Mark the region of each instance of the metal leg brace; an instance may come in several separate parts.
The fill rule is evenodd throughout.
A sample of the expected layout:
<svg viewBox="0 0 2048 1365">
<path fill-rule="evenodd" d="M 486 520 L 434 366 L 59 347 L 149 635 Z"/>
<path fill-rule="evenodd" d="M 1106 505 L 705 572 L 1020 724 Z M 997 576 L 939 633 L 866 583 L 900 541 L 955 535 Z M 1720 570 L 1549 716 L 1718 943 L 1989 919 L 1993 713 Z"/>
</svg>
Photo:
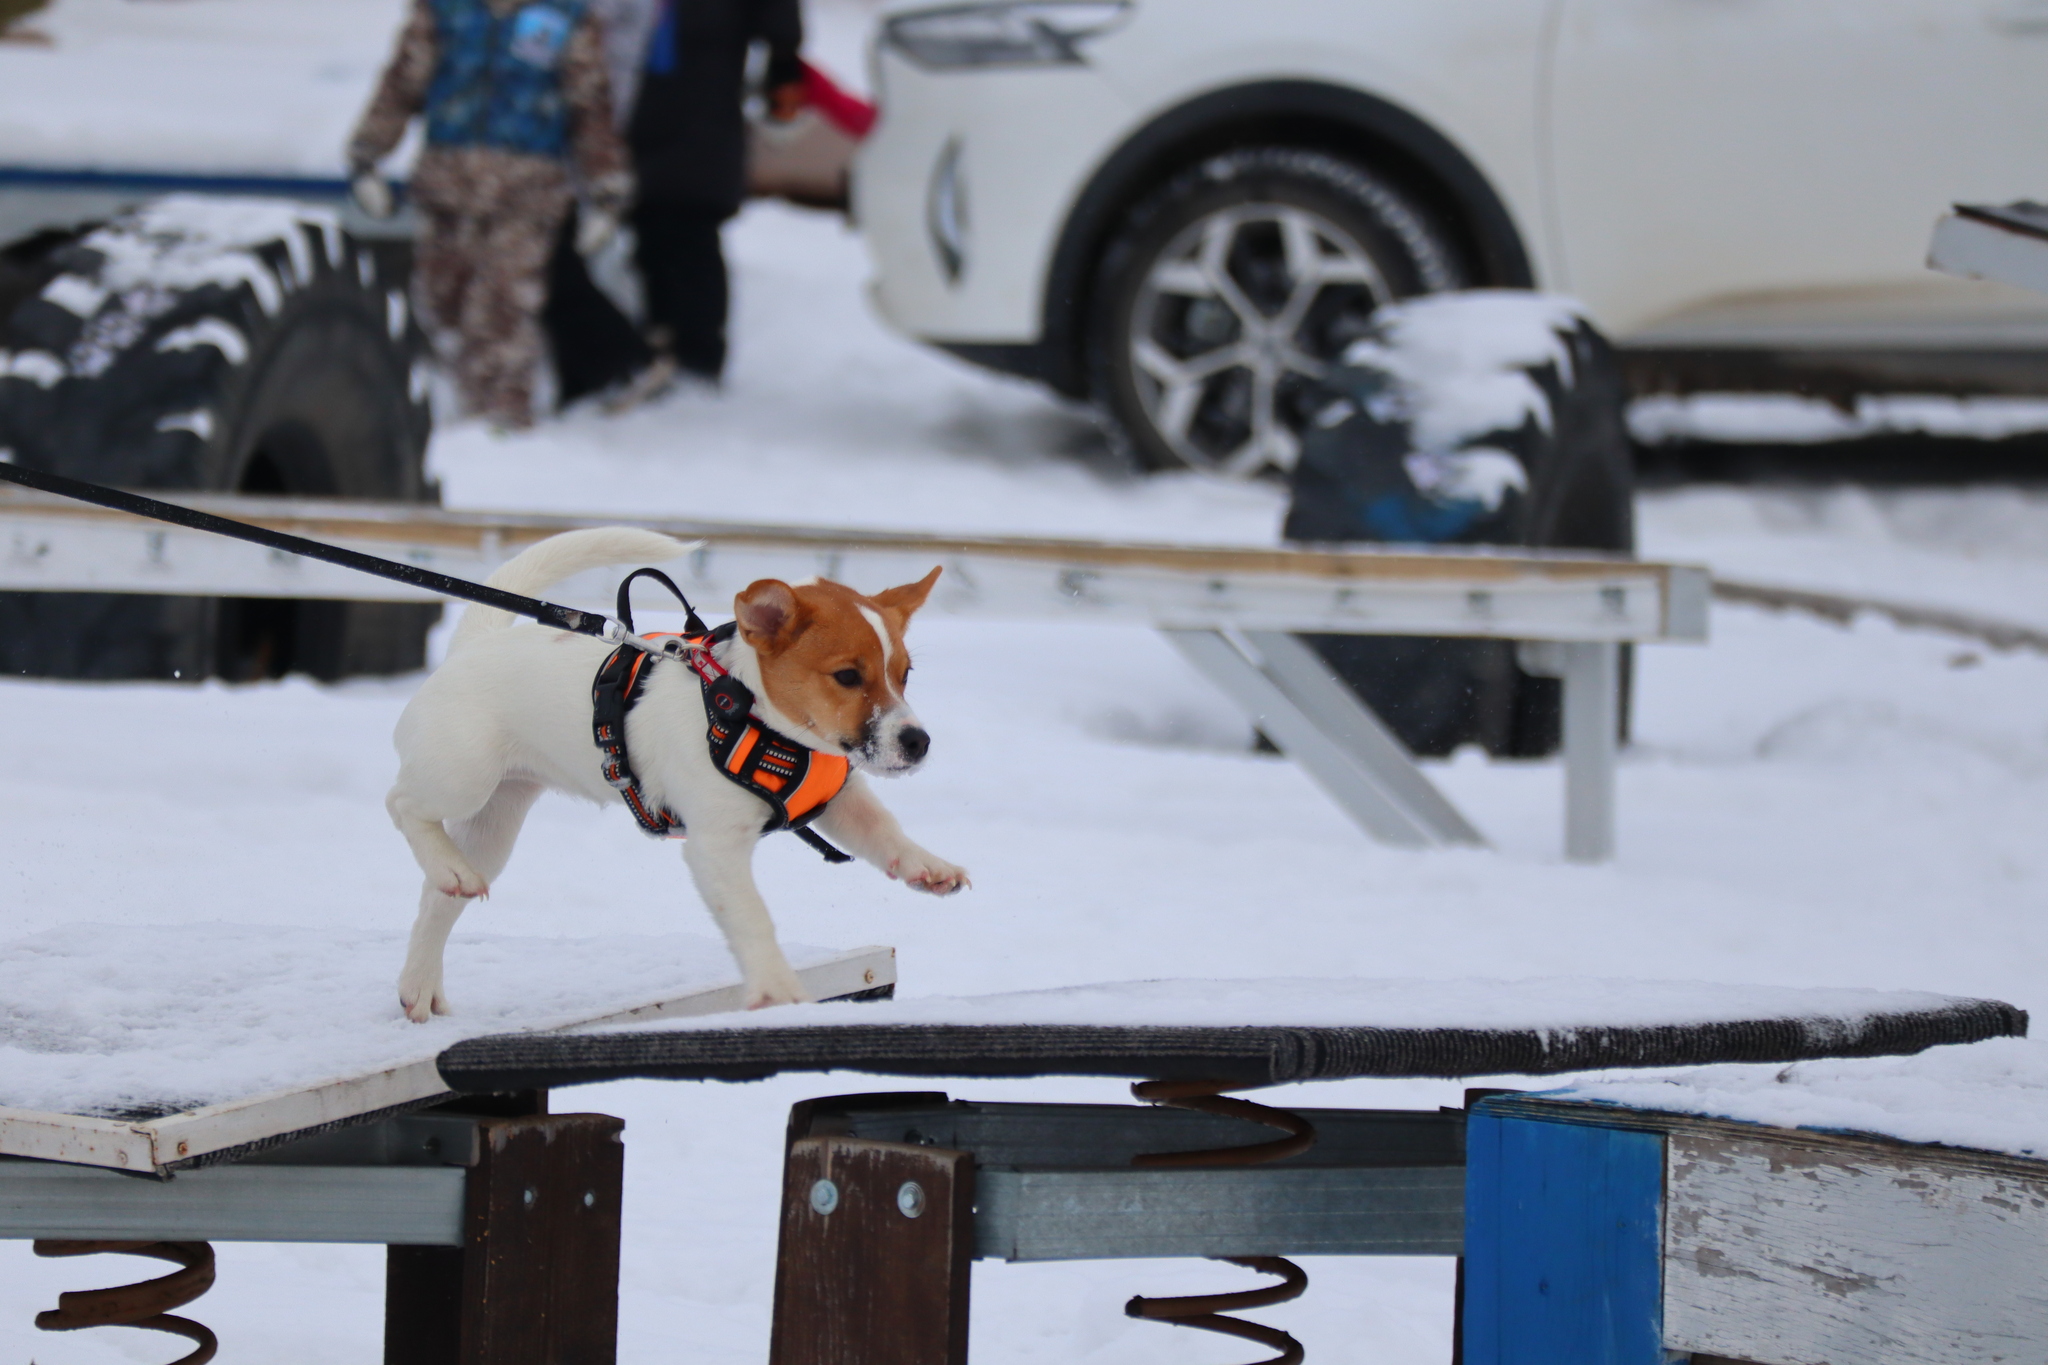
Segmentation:
<svg viewBox="0 0 2048 1365">
<path fill-rule="evenodd" d="M 1371 837 L 1396 846 L 1484 845 L 1486 840 L 1427 777 L 1388 727 L 1296 636 L 1278 631 L 1245 631 L 1239 638 L 1214 630 L 1168 629 L 1161 632 L 1200 671 L 1232 698 L 1287 757 L 1301 766 Z M 1614 857 L 1619 716 L 1620 645 L 1606 642 L 1527 642 L 1520 648 L 1520 662 L 1526 671 L 1562 679 L 1566 857 L 1576 862 L 1604 862 Z"/>
<path fill-rule="evenodd" d="M 1245 632 L 1243 647 L 1220 631 L 1169 629 L 1161 632 L 1193 665 L 1238 703 L 1283 753 L 1309 773 L 1366 832 L 1382 842 L 1411 847 L 1451 844 L 1483 845 L 1486 841 L 1429 779 L 1385 725 L 1345 684 L 1331 676 L 1325 663 L 1294 636 L 1281 632 Z"/>
</svg>

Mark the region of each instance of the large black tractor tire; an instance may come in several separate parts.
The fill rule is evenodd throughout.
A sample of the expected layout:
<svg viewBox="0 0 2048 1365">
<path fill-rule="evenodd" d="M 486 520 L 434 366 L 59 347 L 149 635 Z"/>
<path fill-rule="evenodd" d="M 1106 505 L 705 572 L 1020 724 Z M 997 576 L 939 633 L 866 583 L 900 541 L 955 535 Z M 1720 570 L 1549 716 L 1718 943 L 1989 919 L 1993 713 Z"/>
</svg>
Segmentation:
<svg viewBox="0 0 2048 1365">
<path fill-rule="evenodd" d="M 1241 478 L 1290 468 L 1318 405 L 1317 378 L 1367 329 L 1374 310 L 1399 298 L 1466 287 L 1471 277 L 1451 234 L 1421 198 L 1369 169 L 1319 150 L 1269 145 L 1222 153 L 1171 179 L 1136 206 L 1099 261 L 1086 336 L 1091 395 L 1129 457 L 1146 470 L 1190 468 Z"/>
<path fill-rule="evenodd" d="M 0 443 L 23 466 L 120 487 L 433 502 L 439 493 L 423 472 L 431 423 L 425 380 L 426 343 L 406 304 L 406 253 L 355 240 L 318 211 L 283 204 L 168 200 L 69 240 L 45 243 L 34 260 L 15 261 L 15 277 L 36 285 L 0 322 Z M 436 605 L 54 593 L 0 593 L 0 669 L 16 674 L 69 678 L 255 679 L 302 671 L 324 680 L 421 668 Z"/>
<path fill-rule="evenodd" d="M 1633 552 L 1633 447 L 1625 423 L 1626 387 L 1612 348 L 1581 319 L 1558 325 L 1559 359 L 1525 368 L 1548 408 L 1548 425 L 1529 415 L 1516 428 L 1471 433 L 1460 443 L 1463 451 L 1488 450 L 1514 458 L 1523 472 L 1524 487 L 1508 491 L 1495 505 L 1434 499 L 1418 486 L 1409 465 L 1416 447 L 1401 368 L 1363 360 L 1338 366 L 1326 380 L 1326 408 L 1293 473 L 1293 499 L 1283 532 L 1288 540 L 1316 543 L 1391 541 Z M 1513 641 L 1320 634 L 1304 637 L 1417 755 L 1442 756 L 1472 742 L 1501 757 L 1538 757 L 1555 752 L 1561 740 L 1561 686 L 1557 679 L 1523 672 Z M 1631 668 L 1624 652 L 1621 713 L 1625 730 Z M 1457 306 L 1451 298 L 1417 307 Z"/>
</svg>

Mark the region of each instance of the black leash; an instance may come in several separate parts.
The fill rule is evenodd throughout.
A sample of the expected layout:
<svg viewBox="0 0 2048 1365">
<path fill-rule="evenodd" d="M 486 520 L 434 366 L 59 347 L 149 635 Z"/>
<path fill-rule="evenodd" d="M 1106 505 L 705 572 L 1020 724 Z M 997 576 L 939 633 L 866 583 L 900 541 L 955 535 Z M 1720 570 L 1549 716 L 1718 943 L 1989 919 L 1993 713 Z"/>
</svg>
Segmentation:
<svg viewBox="0 0 2048 1365">
<path fill-rule="evenodd" d="M 35 490 L 276 549 L 527 617 L 554 628 L 605 639 L 623 639 L 632 632 L 628 623 L 622 636 L 603 614 L 582 611 L 321 542 L 236 521 L 135 494 L 0 462 L 0 478 Z"/>
<path fill-rule="evenodd" d="M 0 461 L 0 478 L 30 489 L 279 550 L 414 586 L 446 596 L 527 617 L 545 625 L 655 652 L 654 647 L 635 635 L 629 597 L 631 583 L 644 576 L 658 581 L 681 601 L 687 613 L 687 628 L 694 636 L 710 633 L 678 586 L 662 571 L 647 567 L 631 572 L 618 588 L 617 620 L 313 540 L 236 521 L 136 494 Z M 794 833 L 834 863 L 851 859 L 808 828 L 796 825 Z M 620 756 L 623 765 L 623 707 L 617 716 Z M 726 680 L 747 697 L 742 715 L 753 699 L 735 679 Z"/>
</svg>

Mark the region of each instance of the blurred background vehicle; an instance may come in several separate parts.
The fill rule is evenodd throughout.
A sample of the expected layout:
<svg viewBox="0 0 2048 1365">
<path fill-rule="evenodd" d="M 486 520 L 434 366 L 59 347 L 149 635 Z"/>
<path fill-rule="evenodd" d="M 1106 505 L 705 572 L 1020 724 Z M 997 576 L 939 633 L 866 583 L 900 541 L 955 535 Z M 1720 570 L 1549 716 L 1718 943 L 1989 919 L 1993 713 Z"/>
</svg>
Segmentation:
<svg viewBox="0 0 2048 1365">
<path fill-rule="evenodd" d="M 962 357 L 1099 404 L 1139 463 L 1245 475 L 1293 466 L 1324 370 L 1388 299 L 1473 286 L 1532 287 L 1575 295 L 1618 345 L 1635 394 L 1791 390 L 1849 403 L 1862 393 L 2039 394 L 2047 387 L 2048 303 L 2007 286 L 1933 276 L 1924 267 L 1927 225 L 1957 198 L 2001 202 L 2038 192 L 2047 168 L 2038 134 L 2048 110 L 2048 6 L 2038 0 L 1689 3 L 1685 0 L 1374 0 L 997 0 L 994 4 L 893 5 L 878 38 L 873 71 L 882 118 L 856 166 L 855 205 L 876 265 L 875 301 L 896 328 Z"/>
</svg>

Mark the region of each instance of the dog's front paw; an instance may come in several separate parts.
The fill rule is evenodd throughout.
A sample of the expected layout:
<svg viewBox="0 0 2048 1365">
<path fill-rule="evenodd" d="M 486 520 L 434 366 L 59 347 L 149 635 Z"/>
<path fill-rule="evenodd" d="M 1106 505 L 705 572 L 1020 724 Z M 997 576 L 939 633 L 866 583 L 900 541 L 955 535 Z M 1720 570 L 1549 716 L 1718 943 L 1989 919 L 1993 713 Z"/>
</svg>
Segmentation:
<svg viewBox="0 0 2048 1365">
<path fill-rule="evenodd" d="M 967 870 L 923 851 L 919 850 L 895 859 L 888 865 L 887 876 L 900 880 L 912 889 L 944 896 L 972 886 Z"/>
<path fill-rule="evenodd" d="M 791 969 L 785 966 L 779 969 L 748 976 L 744 986 L 744 1009 L 755 1010 L 780 1005 L 814 1002 L 814 998 Z"/>
<path fill-rule="evenodd" d="M 448 1015 L 451 1010 L 443 985 L 437 974 L 431 981 L 423 977 L 417 979 L 409 972 L 401 976 L 399 984 L 399 1000 L 407 1018 L 417 1024 L 426 1023 L 433 1014 Z"/>
</svg>

